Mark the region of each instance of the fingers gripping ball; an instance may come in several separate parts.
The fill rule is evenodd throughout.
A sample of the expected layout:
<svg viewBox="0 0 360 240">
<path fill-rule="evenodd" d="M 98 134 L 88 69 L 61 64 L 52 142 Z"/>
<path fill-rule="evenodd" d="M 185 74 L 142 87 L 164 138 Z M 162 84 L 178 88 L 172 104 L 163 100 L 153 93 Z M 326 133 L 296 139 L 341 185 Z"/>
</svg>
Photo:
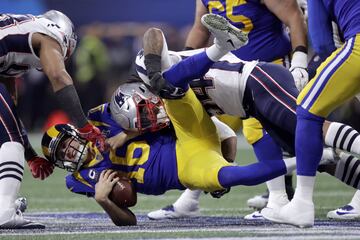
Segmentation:
<svg viewBox="0 0 360 240">
<path fill-rule="evenodd" d="M 113 202 L 119 207 L 131 207 L 136 205 L 137 201 L 137 195 L 134 187 L 130 179 L 119 174 L 117 175 L 120 179 L 114 186 L 112 190 L 109 195 L 109 199 Z"/>
</svg>

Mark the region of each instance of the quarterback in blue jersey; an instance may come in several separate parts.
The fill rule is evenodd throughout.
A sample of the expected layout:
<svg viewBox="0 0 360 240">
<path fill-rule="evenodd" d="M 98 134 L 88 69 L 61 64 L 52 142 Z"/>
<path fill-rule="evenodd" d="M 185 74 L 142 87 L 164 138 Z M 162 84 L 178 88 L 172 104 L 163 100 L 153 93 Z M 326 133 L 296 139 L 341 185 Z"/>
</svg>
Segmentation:
<svg viewBox="0 0 360 240">
<path fill-rule="evenodd" d="M 360 145 L 357 139 L 358 133 L 339 124 L 324 130 L 323 123 L 325 118 L 337 107 L 360 91 L 359 79 L 360 75 L 359 65 L 360 37 L 360 2 L 351 0 L 313 0 L 308 2 L 308 13 L 309 31 L 315 46 L 322 46 L 326 52 L 332 52 L 330 56 L 320 65 L 315 76 L 301 92 L 297 99 L 297 125 L 296 132 L 297 178 L 297 187 L 294 199 L 280 210 L 278 214 L 267 217 L 271 220 L 291 224 L 302 227 L 312 227 L 314 223 L 314 216 L 313 191 L 315 181 L 316 169 L 320 160 L 323 141 L 320 134 L 325 130 L 331 133 L 332 137 L 333 147 L 343 148 L 349 151 L 359 151 Z M 337 23 L 340 33 L 346 43 L 336 50 L 331 41 L 332 29 L 331 22 L 333 21 Z M 345 137 L 339 142 L 339 136 Z"/>
</svg>

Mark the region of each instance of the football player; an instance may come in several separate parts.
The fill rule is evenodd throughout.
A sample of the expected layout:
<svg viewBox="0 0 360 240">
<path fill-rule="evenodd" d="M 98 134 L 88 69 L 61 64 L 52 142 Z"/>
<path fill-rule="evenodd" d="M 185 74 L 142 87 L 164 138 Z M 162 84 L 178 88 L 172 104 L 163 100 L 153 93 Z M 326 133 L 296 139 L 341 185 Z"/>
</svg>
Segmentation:
<svg viewBox="0 0 360 240">
<path fill-rule="evenodd" d="M 292 74 L 299 89 L 303 87 L 308 81 L 307 72 L 307 39 L 306 35 L 307 31 L 304 18 L 295 0 L 278 1 L 270 0 L 261 1 L 207 0 L 197 0 L 196 5 L 195 20 L 186 40 L 185 47 L 186 50 L 195 49 L 206 47 L 210 36 L 209 30 L 201 24 L 201 18 L 204 14 L 209 13 L 221 15 L 236 27 L 247 33 L 248 33 L 249 43 L 241 48 L 231 52 L 242 60 L 257 60 L 276 63 L 290 68 Z M 200 191 L 192 191 L 186 190 L 182 196 L 173 204 L 157 211 L 150 212 L 148 215 L 150 219 L 157 219 L 183 217 L 187 215 L 192 216 L 196 215 L 198 210 Z M 256 119 L 250 118 L 242 121 L 238 118 L 221 115 L 220 119 L 231 126 L 237 131 L 240 127 L 242 122 L 243 128 L 243 133 L 248 143 L 257 148 L 257 152 L 267 148 L 265 146 L 260 146 L 266 142 L 260 141 L 264 134 L 263 128 Z M 263 208 L 266 204 L 268 200 L 268 194 L 262 194 L 248 200 L 248 206 L 256 208 Z M 293 197 L 292 176 L 290 175 L 285 177 L 287 193 L 290 199 Z M 287 26 L 289 31 L 287 32 L 283 25 Z M 289 61 L 290 54 L 292 57 L 290 66 Z M 250 219 L 254 214 L 249 214 Z"/>
<path fill-rule="evenodd" d="M 348 0 L 339 1 L 315 0 L 308 2 L 308 19 L 310 36 L 315 46 L 319 45 L 326 46 L 332 54 L 320 65 L 315 76 L 301 92 L 297 100 L 297 109 L 296 148 L 298 166 L 297 167 L 297 186 L 294 199 L 277 213 L 271 214 L 266 218 L 274 221 L 290 224 L 301 227 L 312 227 L 314 223 L 314 215 L 313 192 L 317 165 L 321 156 L 323 141 L 321 135 L 323 123 L 328 115 L 337 107 L 358 93 L 360 89 L 358 85 L 360 74 L 358 66 L 360 45 L 359 39 L 360 27 L 360 2 Z M 360 148 L 356 138 L 358 133 L 342 125 L 334 125 L 327 130 L 335 136 L 332 141 L 332 146 L 339 147 L 352 151 L 356 151 Z M 333 41 L 327 42 L 332 36 L 332 24 L 331 20 L 335 20 L 345 42 L 343 46 L 337 49 L 334 46 Z M 339 141 L 339 135 L 344 139 Z"/>
<path fill-rule="evenodd" d="M 223 112 L 242 117 L 253 116 L 257 118 L 277 143 L 290 153 L 294 154 L 294 148 L 296 117 L 296 99 L 298 92 L 293 83 L 287 79 L 292 77 L 288 71 L 280 66 L 261 62 L 244 62 L 229 54 L 219 61 L 215 63 L 207 58 L 203 50 L 167 54 L 166 45 L 158 44 L 165 39 L 160 30 L 152 30 L 154 37 L 144 40 L 144 49 L 150 49 L 151 54 L 159 55 L 159 60 L 169 59 L 170 63 L 159 62 L 158 66 L 163 70 L 184 58 L 181 65 L 174 65 L 164 73 L 165 83 L 170 83 L 176 87 L 183 89 L 188 89 L 188 83 L 192 81 L 204 88 L 206 93 L 195 90 L 201 100 L 210 107 L 209 112 Z M 345 128 L 349 131 L 356 131 L 348 126 L 338 123 L 325 121 L 324 126 L 325 143 L 330 146 L 334 146 L 334 141 L 346 140 L 343 135 L 336 137 L 336 129 Z M 147 77 L 146 57 L 148 52 L 144 51 L 139 54 L 136 61 L 138 74 L 149 85 L 156 83 L 156 79 L 161 78 L 161 73 L 153 74 L 152 80 Z M 288 201 L 276 186 L 277 194 L 273 198 L 270 209 L 282 205 Z M 268 142 L 269 149 L 277 149 L 276 144 L 269 145 L 272 139 L 268 135 L 264 140 Z M 194 58 L 187 57 L 197 53 L 201 52 Z M 359 149 L 351 148 L 354 153 L 358 153 Z M 358 135 L 354 135 L 354 141 L 358 141 Z M 275 159 L 282 158 L 278 154 Z M 256 155 L 261 154 L 255 150 Z M 157 64 L 152 63 L 152 68 Z M 158 85 L 151 88 L 159 88 Z M 348 148 L 341 148 L 348 151 Z"/>
<path fill-rule="evenodd" d="M 60 104 L 72 118 L 74 123 L 85 138 L 94 141 L 98 140 L 100 145 L 104 143 L 104 139 L 97 128 L 89 124 L 83 112 L 72 80 L 65 68 L 64 61 L 72 55 L 76 45 L 76 37 L 72 23 L 69 18 L 59 11 L 51 10 L 39 16 L 28 15 L 0 14 L 0 49 L 1 54 L 0 63 L 0 74 L 1 80 L 0 89 L 1 109 L 0 113 L 1 117 L 0 130 L 1 134 L 0 163 L 1 168 L 0 181 L 0 228 L 36 228 L 45 226 L 23 219 L 21 215 L 16 214 L 14 202 L 19 190 L 23 174 L 24 154 L 32 174 L 36 178 L 44 179 L 52 173 L 53 165 L 37 155 L 31 147 L 24 129 L 17 115 L 13 98 L 16 94 L 14 77 L 18 76 L 32 68 L 41 69 L 49 78 L 56 96 Z"/>
</svg>

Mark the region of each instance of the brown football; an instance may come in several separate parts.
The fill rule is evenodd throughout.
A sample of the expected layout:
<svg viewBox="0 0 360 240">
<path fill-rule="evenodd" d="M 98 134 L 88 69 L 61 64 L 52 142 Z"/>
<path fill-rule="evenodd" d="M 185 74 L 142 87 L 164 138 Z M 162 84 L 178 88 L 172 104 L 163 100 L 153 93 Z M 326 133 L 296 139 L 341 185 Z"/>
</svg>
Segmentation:
<svg viewBox="0 0 360 240">
<path fill-rule="evenodd" d="M 134 187 L 130 179 L 124 176 L 120 176 L 120 173 L 119 175 L 120 179 L 114 186 L 112 190 L 109 195 L 109 199 L 115 203 L 118 207 L 131 207 L 136 205 L 137 201 L 137 195 Z"/>
</svg>

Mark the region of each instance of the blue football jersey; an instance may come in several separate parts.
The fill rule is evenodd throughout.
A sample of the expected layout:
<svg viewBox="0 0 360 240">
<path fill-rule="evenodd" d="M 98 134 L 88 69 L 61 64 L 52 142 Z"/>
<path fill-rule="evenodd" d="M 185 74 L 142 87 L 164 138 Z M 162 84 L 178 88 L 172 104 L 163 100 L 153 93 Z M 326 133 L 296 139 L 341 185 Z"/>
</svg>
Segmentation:
<svg viewBox="0 0 360 240">
<path fill-rule="evenodd" d="M 248 33 L 249 40 L 248 44 L 233 52 L 237 56 L 243 60 L 257 60 L 270 62 L 288 55 L 291 51 L 291 45 L 289 37 L 281 21 L 273 14 L 266 7 L 260 0 L 244 0 L 240 1 L 230 0 L 202 0 L 204 5 L 210 13 L 218 14 L 226 18 L 235 26 Z"/>
<path fill-rule="evenodd" d="M 95 185 L 100 174 L 105 169 L 113 169 L 120 172 L 132 180 L 137 192 L 146 194 L 155 195 L 163 194 L 166 191 L 172 189 L 185 189 L 179 181 L 177 172 L 176 151 L 176 139 L 171 129 L 154 133 L 148 133 L 135 138 L 116 150 L 105 153 L 101 153 L 95 148 L 96 155 L 90 162 L 84 165 L 76 172 L 66 177 L 66 186 L 73 192 L 90 196 L 94 196 L 95 192 Z M 99 127 L 101 131 L 109 137 L 121 132 L 122 128 L 115 123 L 111 118 L 108 104 L 104 104 L 89 111 L 89 120 L 94 124 Z"/>
</svg>

